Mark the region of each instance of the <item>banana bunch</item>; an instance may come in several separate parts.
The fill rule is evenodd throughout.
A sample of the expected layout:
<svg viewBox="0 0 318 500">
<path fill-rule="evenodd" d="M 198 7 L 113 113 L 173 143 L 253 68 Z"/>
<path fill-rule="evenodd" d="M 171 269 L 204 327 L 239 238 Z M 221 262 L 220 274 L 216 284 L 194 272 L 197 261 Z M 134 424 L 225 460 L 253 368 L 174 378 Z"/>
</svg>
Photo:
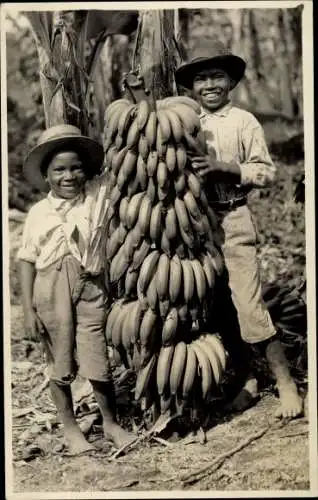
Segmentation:
<svg viewBox="0 0 318 500">
<path fill-rule="evenodd" d="M 104 141 L 105 163 L 109 174 L 110 194 L 107 222 L 108 239 L 106 246 L 106 257 L 109 264 L 109 276 L 116 300 L 107 318 L 106 333 L 108 342 L 113 346 L 115 359 L 137 372 L 136 396 L 145 410 L 158 398 L 163 412 L 172 404 L 183 404 L 189 399 L 194 383 L 201 383 L 203 400 L 219 381 L 225 366 L 225 357 L 221 342 L 214 336 L 204 335 L 193 341 L 193 322 L 204 319 L 211 305 L 216 277 L 222 273 L 224 264 L 220 249 L 218 221 L 209 205 L 200 180 L 192 168 L 188 153 L 204 154 L 205 145 L 201 138 L 199 114 L 200 106 L 187 96 L 176 96 L 157 101 L 154 110 L 146 99 L 136 104 L 126 99 L 119 99 L 108 106 L 105 115 Z"/>
<path fill-rule="evenodd" d="M 152 356 L 145 367 L 140 370 L 137 376 L 135 395 L 136 401 L 146 396 L 150 384 L 153 388 L 155 382 L 157 392 L 160 398 L 160 409 L 163 414 L 173 406 L 180 415 L 195 393 L 195 397 L 206 401 L 212 393 L 214 388 L 219 385 L 226 367 L 227 354 L 224 349 L 222 344 L 216 334 L 203 333 L 197 339 L 187 343 L 183 341 L 167 347 L 161 347 L 159 353 Z"/>
</svg>

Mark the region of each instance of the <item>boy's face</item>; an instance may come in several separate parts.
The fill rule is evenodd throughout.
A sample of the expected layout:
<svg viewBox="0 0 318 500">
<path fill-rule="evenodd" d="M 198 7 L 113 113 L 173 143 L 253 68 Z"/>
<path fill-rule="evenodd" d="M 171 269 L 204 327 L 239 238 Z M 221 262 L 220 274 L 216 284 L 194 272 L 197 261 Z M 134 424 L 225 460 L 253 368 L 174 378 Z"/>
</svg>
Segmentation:
<svg viewBox="0 0 318 500">
<path fill-rule="evenodd" d="M 201 105 L 201 106 L 209 111 L 214 111 L 221 107 L 227 103 L 232 81 L 227 73 L 220 69 L 207 69 L 196 74 L 194 78 L 192 90 L 193 96 Z"/>
<path fill-rule="evenodd" d="M 54 156 L 49 165 L 47 170 L 46 179 L 50 186 L 53 195 L 60 198 L 71 199 L 77 196 L 83 189 L 86 179 L 84 167 L 77 153 L 72 151 L 65 151 L 58 153 Z"/>
</svg>

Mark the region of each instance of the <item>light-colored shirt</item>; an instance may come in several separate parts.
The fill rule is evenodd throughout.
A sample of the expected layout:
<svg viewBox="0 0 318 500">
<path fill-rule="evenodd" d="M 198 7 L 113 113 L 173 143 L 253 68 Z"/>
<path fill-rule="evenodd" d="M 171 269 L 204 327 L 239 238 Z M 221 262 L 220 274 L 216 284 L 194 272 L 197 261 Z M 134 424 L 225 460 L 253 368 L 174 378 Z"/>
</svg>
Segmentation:
<svg viewBox="0 0 318 500">
<path fill-rule="evenodd" d="M 251 188 L 256 187 L 262 188 L 272 184 L 276 175 L 276 168 L 269 153 L 265 140 L 263 128 L 253 114 L 236 106 L 230 102 L 222 108 L 212 113 L 202 110 L 200 117 L 201 125 L 205 135 L 208 150 L 217 160 L 229 163 L 234 161 L 239 165 L 241 173 L 241 185 L 236 185 L 224 183 L 219 183 L 213 188 L 210 194 L 217 200 L 225 201 L 229 199 L 237 198 L 247 194 Z"/>
<path fill-rule="evenodd" d="M 85 183 L 85 191 L 71 200 L 54 197 L 50 191 L 47 197 L 35 204 L 30 210 L 26 219 L 22 239 L 22 243 L 17 254 L 18 258 L 35 264 L 36 270 L 44 269 L 66 255 L 71 254 L 80 262 L 85 270 L 93 274 L 99 274 L 105 267 L 106 251 L 106 241 L 105 226 L 108 203 L 107 194 L 107 179 L 105 174 Z"/>
</svg>

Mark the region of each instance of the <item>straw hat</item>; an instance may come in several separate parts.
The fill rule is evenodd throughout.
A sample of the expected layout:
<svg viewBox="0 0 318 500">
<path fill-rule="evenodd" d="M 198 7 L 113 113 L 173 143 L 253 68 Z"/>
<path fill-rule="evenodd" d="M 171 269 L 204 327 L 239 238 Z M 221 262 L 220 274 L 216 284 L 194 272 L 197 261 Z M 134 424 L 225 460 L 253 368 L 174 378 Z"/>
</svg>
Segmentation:
<svg viewBox="0 0 318 500">
<path fill-rule="evenodd" d="M 223 69 L 230 77 L 233 80 L 232 89 L 236 86 L 243 76 L 245 71 L 246 65 L 245 61 L 240 57 L 234 55 L 226 49 L 226 48 L 221 42 L 217 41 L 210 47 L 196 49 L 192 59 L 188 62 L 181 65 L 176 71 L 175 77 L 177 85 L 192 89 L 193 81 L 197 73 L 207 69 Z"/>
<path fill-rule="evenodd" d="M 104 157 L 103 148 L 97 141 L 81 134 L 81 130 L 72 125 L 66 124 L 61 124 L 49 128 L 42 133 L 37 144 L 28 154 L 24 161 L 23 170 L 24 175 L 28 182 L 41 191 L 48 192 L 48 186 L 41 171 L 44 161 L 49 158 L 53 153 L 68 147 L 72 150 L 84 153 L 89 160 L 87 167 L 89 173 L 89 177 L 92 177 L 100 172 Z"/>
</svg>

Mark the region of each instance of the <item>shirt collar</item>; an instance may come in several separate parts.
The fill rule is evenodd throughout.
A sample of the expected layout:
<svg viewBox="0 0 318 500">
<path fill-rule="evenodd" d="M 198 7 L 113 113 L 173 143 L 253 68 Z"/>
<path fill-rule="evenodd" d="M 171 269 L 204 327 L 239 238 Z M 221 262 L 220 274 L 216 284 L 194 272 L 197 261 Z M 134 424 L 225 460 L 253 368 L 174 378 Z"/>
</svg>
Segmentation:
<svg viewBox="0 0 318 500">
<path fill-rule="evenodd" d="M 58 197 L 53 196 L 52 191 L 50 191 L 47 196 L 48 200 L 55 210 L 60 211 L 68 210 L 74 206 L 79 202 L 83 202 L 85 196 L 84 193 L 81 193 L 74 198 L 70 199 L 56 198 Z"/>
<path fill-rule="evenodd" d="M 202 108 L 201 109 L 200 119 L 206 116 L 218 116 L 223 117 L 227 116 L 229 112 L 233 105 L 231 101 L 230 101 L 221 108 L 213 112 L 212 113 L 207 111 Z"/>
</svg>

